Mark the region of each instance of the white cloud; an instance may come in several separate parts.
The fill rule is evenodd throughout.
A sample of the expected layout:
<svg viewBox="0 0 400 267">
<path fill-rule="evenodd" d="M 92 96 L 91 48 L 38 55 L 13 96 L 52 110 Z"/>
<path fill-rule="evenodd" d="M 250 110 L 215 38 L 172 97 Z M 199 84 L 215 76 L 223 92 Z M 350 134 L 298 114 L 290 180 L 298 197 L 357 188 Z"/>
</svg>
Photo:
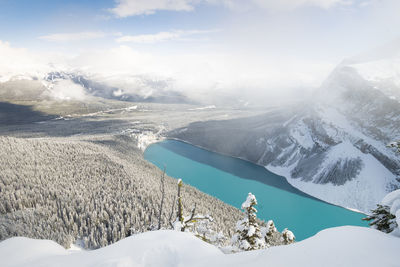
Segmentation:
<svg viewBox="0 0 400 267">
<path fill-rule="evenodd" d="M 150 44 L 167 41 L 176 40 L 181 40 L 188 36 L 195 35 L 211 33 L 218 31 L 216 30 L 189 30 L 191 31 L 185 30 L 176 30 L 172 31 L 166 32 L 161 32 L 154 34 L 132 35 L 122 36 L 116 39 L 116 41 L 120 43 L 124 42 L 139 43 L 143 43 Z"/>
<path fill-rule="evenodd" d="M 41 54 L 35 54 L 26 49 L 14 48 L 8 44 L 0 41 L 0 83 L 18 75 L 35 76 L 41 79 L 49 72 L 56 71 L 76 72 L 84 74 L 94 80 L 121 89 L 114 92 L 117 96 L 123 92 L 148 96 L 160 90 L 171 90 L 178 91 L 194 99 L 207 102 L 211 99 L 224 99 L 230 97 L 245 99 L 254 98 L 253 101 L 265 101 L 294 92 L 300 87 L 316 87 L 331 70 L 332 65 L 315 62 L 278 62 L 259 56 L 251 57 L 247 55 L 207 51 L 191 53 L 187 51 L 176 54 L 172 54 L 161 52 L 143 52 L 135 50 L 127 46 L 121 46 L 108 49 L 94 49 L 82 51 L 82 53 L 72 58 L 56 58 L 51 55 Z M 76 99 L 82 100 L 86 97 L 82 87 L 71 82 L 61 80 L 53 83 L 51 96 L 61 100 Z M 49 62 L 56 63 L 57 68 Z"/>
<path fill-rule="evenodd" d="M 77 41 L 86 40 L 97 39 L 106 37 L 107 34 L 103 32 L 79 32 L 75 33 L 60 33 L 47 35 L 38 37 L 40 39 L 48 41 L 57 42 L 62 42 Z"/>
<path fill-rule="evenodd" d="M 249 0 L 246 4 L 242 1 L 238 0 L 206 0 L 207 2 L 215 4 L 222 4 L 228 7 L 235 8 L 235 9 L 239 8 L 244 5 L 250 6 L 267 9 L 272 9 L 277 10 L 275 9 L 287 10 L 294 9 L 306 6 L 313 6 L 325 9 L 331 8 L 340 5 L 351 5 L 354 0 L 278 0 L 280 1 L 274 0 Z"/>
<path fill-rule="evenodd" d="M 174 54 L 151 52 L 141 52 L 126 46 L 121 46 L 110 49 L 95 49 L 87 50 L 72 58 L 60 57 L 53 57 L 55 55 L 35 54 L 26 49 L 15 48 L 6 43 L 0 41 L 0 83 L 18 75 L 35 76 L 42 79 L 50 71 L 76 71 L 88 75 L 93 79 L 128 92 L 133 92 L 144 95 L 149 95 L 154 90 L 153 86 L 161 86 L 168 90 L 180 91 L 196 99 L 202 100 L 214 96 L 229 95 L 244 96 L 244 94 L 258 96 L 259 99 L 268 99 L 274 94 L 280 94 L 286 90 L 295 90 L 300 87 L 317 87 L 333 66 L 329 64 L 308 61 L 279 62 L 260 56 L 251 57 L 247 55 L 206 51 L 193 53 L 185 52 Z M 52 96 L 58 99 L 83 99 L 85 95 L 81 87 L 66 81 L 58 81 L 54 83 Z"/>
<path fill-rule="evenodd" d="M 161 10 L 176 11 L 190 11 L 194 9 L 196 5 L 203 4 L 222 5 L 229 8 L 238 9 L 258 8 L 271 9 L 293 9 L 305 6 L 313 6 L 326 9 L 341 5 L 351 5 L 354 0 L 249 0 L 245 1 L 241 0 L 116 0 L 116 6 L 109 10 L 118 17 L 124 17 L 140 15 L 148 15 L 153 14 L 157 11 Z"/>
<path fill-rule="evenodd" d="M 37 55 L 30 53 L 27 49 L 23 48 L 17 48 L 12 46 L 7 42 L 2 42 L 0 39 L 0 82 L 4 82 L 16 76 L 35 76 L 40 77 L 45 73 L 50 70 L 47 59 L 41 55 Z"/>
<path fill-rule="evenodd" d="M 146 15 L 153 14 L 159 10 L 182 11 L 189 11 L 193 9 L 193 0 L 116 0 L 117 5 L 113 8 L 109 10 L 119 17 L 125 17 L 145 14 Z"/>
<path fill-rule="evenodd" d="M 82 100 L 86 98 L 85 90 L 83 87 L 75 83 L 70 80 L 61 80 L 54 82 L 54 83 L 51 88 L 50 92 L 52 97 L 58 100 Z"/>
<path fill-rule="evenodd" d="M 197 100 L 205 100 L 216 99 L 221 96 L 229 97 L 254 98 L 254 101 L 265 101 L 295 92 L 300 88 L 312 89 L 318 86 L 333 68 L 332 64 L 319 62 L 305 61 L 278 62 L 274 60 L 269 60 L 261 56 L 250 58 L 246 55 L 214 52 L 168 54 L 164 53 L 146 53 L 135 50 L 127 46 L 121 46 L 108 50 L 100 50 L 88 52 L 77 57 L 71 62 L 73 66 L 85 66 L 84 73 L 91 73 L 91 77 L 97 81 L 122 90 L 126 92 L 134 92 L 141 95 L 149 95 L 160 86 L 168 90 L 179 91 Z M 143 81 L 153 81 L 148 83 Z"/>
<path fill-rule="evenodd" d="M 387 32 L 387 25 L 399 25 L 399 0 L 387 0 L 385 6 L 381 0 L 371 0 L 369 5 L 361 7 L 357 10 L 362 0 L 353 3 L 350 13 L 347 8 L 337 8 L 325 19 L 323 9 L 343 6 L 352 2 L 335 0 L 279 0 L 272 1 L 250 0 L 246 1 L 232 0 L 196 0 L 186 2 L 189 8 L 179 10 L 189 10 L 202 2 L 211 5 L 223 5 L 233 9 L 247 4 L 250 9 L 256 7 L 282 9 L 297 8 L 312 5 L 321 8 L 317 16 L 311 17 L 307 9 L 294 12 L 269 12 L 268 16 L 263 12 L 233 12 L 213 27 L 225 29 L 214 36 L 209 42 L 171 42 L 166 45 L 148 45 L 136 46 L 137 51 L 127 46 L 110 47 L 113 43 L 88 42 L 90 46 L 85 47 L 80 43 L 64 45 L 66 52 L 77 56 L 67 64 L 68 68 L 81 71 L 122 90 L 115 90 L 116 95 L 133 90 L 146 95 L 158 86 L 174 90 L 179 90 L 190 95 L 206 95 L 252 94 L 260 99 L 269 99 L 270 95 L 289 90 L 296 91 L 299 87 L 306 88 L 317 87 L 335 65 L 349 55 L 353 55 L 390 36 Z M 39 70 L 43 73 L 49 69 L 49 62 L 60 62 L 52 57 L 45 57 L 41 54 L 33 54 L 26 50 L 12 47 L 7 43 L 0 42 L 0 78 Z M 186 40 L 191 38 L 195 40 L 216 30 L 170 30 L 153 34 L 131 35 L 114 37 L 119 44 L 143 43 L 148 44 L 162 42 Z M 116 36 L 116 34 L 97 32 L 93 35 L 87 34 L 59 34 L 42 37 L 55 41 L 79 40 L 84 36 Z M 154 5 L 163 1 L 147 1 L 153 3 L 151 12 L 162 9 L 167 5 Z M 59 44 L 47 43 L 48 47 L 59 49 Z M 161 25 L 150 25 L 162 31 Z M 174 1 L 169 1 L 170 8 Z"/>
</svg>

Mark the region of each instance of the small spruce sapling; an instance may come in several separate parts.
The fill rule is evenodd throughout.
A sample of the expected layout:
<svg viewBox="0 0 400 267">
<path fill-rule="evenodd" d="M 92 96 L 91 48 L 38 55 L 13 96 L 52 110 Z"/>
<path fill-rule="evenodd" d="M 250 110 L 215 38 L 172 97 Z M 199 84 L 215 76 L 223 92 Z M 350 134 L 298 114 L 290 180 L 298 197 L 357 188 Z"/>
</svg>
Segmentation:
<svg viewBox="0 0 400 267">
<path fill-rule="evenodd" d="M 293 233 L 289 230 L 286 227 L 282 232 L 282 236 L 284 244 L 286 245 L 291 244 L 295 242 L 295 237 Z"/>
<path fill-rule="evenodd" d="M 261 232 L 264 239 L 267 247 L 279 245 L 282 245 L 283 241 L 282 243 L 281 237 L 282 239 L 282 234 L 277 230 L 273 221 L 274 220 L 269 220 L 266 224 L 266 226 L 261 228 Z"/>
<path fill-rule="evenodd" d="M 257 211 L 254 206 L 258 204 L 255 196 L 253 194 L 249 193 L 245 202 L 241 206 L 244 211 L 246 215 L 243 219 L 238 221 L 236 227 L 236 234 L 232 238 L 232 245 L 237 247 L 241 250 L 247 251 L 252 250 L 262 249 L 266 247 L 266 244 L 261 232 L 258 224 L 256 215 Z"/>
</svg>

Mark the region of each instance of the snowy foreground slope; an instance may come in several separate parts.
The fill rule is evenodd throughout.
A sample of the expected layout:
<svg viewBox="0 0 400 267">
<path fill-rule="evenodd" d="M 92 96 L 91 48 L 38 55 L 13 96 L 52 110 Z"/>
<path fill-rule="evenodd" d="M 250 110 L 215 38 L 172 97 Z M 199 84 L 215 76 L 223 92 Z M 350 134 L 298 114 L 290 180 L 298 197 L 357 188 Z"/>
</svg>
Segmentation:
<svg viewBox="0 0 400 267">
<path fill-rule="evenodd" d="M 233 254 L 224 254 L 217 248 L 187 233 L 172 231 L 156 231 L 144 233 L 129 237 L 109 246 L 94 251 L 69 251 L 52 241 L 44 240 L 35 240 L 22 237 L 11 238 L 0 243 L 0 258 L 2 267 L 13 266 L 94 266 L 98 267 L 107 266 L 206 266 L 305 266 L 309 267 L 314 266 L 399 266 L 400 262 L 398 255 L 400 248 L 400 239 L 373 229 L 346 226 L 328 229 L 321 232 L 315 236 L 304 241 L 287 246 L 275 247 L 269 249 Z"/>
</svg>

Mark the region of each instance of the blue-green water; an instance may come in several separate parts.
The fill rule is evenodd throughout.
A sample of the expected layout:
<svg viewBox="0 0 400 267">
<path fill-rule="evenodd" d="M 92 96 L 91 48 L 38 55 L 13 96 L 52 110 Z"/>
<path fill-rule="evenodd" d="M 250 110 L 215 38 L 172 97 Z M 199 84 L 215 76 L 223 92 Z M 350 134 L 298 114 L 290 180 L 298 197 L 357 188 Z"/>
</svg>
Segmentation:
<svg viewBox="0 0 400 267">
<path fill-rule="evenodd" d="M 288 228 L 293 231 L 298 241 L 309 237 L 326 228 L 345 225 L 368 226 L 362 219 L 365 215 L 348 210 L 322 201 L 306 194 L 293 187 L 282 177 L 270 172 L 262 167 L 243 160 L 222 155 L 205 150 L 180 141 L 168 140 L 148 146 L 144 154 L 144 158 L 160 168 L 166 167 L 166 173 L 170 176 L 182 179 L 184 183 L 189 184 L 210 195 L 217 197 L 224 202 L 239 208 L 249 192 L 253 193 L 256 197 L 258 202 L 258 217 L 264 220 L 273 219 L 279 231 Z"/>
</svg>

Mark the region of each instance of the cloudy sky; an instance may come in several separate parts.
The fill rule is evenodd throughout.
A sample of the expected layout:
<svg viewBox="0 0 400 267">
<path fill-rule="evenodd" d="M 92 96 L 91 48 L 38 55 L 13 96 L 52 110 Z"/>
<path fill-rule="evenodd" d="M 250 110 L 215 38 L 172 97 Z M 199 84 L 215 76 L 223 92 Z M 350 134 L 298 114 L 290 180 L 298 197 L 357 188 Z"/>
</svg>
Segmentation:
<svg viewBox="0 0 400 267">
<path fill-rule="evenodd" d="M 68 65 L 98 73 L 110 73 L 148 75 L 173 80 L 173 86 L 181 90 L 236 90 L 251 89 L 266 92 L 317 87 L 330 71 L 345 58 L 353 56 L 400 37 L 400 1 L 396 0 L 205 0 L 67 0 L 63 1 L 45 0 L 0 0 L 0 74 L 9 68 L 27 70 L 59 60 Z"/>
</svg>

